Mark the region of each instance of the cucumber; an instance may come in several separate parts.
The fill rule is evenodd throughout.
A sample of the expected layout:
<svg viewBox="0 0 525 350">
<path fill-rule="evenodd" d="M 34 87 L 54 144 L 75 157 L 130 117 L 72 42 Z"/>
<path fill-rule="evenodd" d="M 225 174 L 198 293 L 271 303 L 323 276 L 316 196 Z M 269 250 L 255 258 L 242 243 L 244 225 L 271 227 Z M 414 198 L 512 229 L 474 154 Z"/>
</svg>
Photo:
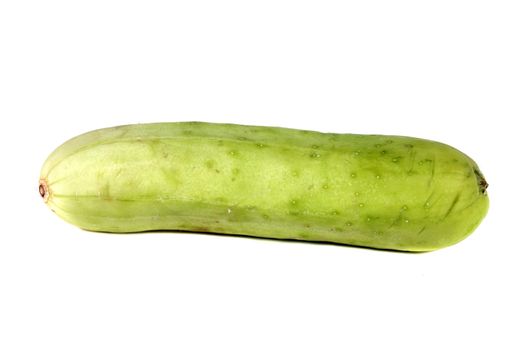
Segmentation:
<svg viewBox="0 0 525 350">
<path fill-rule="evenodd" d="M 328 242 L 384 249 L 411 251 L 429 251 L 452 245 L 464 239 L 480 224 L 488 209 L 487 183 L 475 162 L 463 153 L 442 143 L 416 138 L 397 136 L 324 133 L 283 128 L 197 122 L 179 122 L 120 126 L 92 131 L 69 140 L 55 150 L 44 163 L 39 182 L 39 193 L 47 204 L 56 214 L 70 223 L 86 230 L 108 232 L 135 232 L 165 230 L 220 233 L 282 239 Z"/>
</svg>

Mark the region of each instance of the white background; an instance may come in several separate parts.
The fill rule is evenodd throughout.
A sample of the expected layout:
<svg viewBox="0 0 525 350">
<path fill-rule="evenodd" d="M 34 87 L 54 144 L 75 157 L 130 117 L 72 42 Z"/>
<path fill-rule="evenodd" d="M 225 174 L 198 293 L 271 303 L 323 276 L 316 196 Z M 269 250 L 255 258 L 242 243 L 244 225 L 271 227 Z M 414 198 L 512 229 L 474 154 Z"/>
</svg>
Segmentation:
<svg viewBox="0 0 525 350">
<path fill-rule="evenodd" d="M 0 349 L 476 349 L 524 349 L 525 302 L 524 271 L 525 266 L 523 128 L 518 123 L 525 115 L 525 12 L 521 1 L 86 1 L 3 1 L 0 6 L 1 225 L 0 244 Z M 121 124 L 191 120 L 282 126 L 333 132 L 395 134 L 428 138 L 451 144 L 473 157 L 487 176 L 491 206 L 488 216 L 471 237 L 452 247 L 426 254 L 408 254 L 349 247 L 198 234 L 159 234 L 115 235 L 84 232 L 58 219 L 42 202 L 36 190 L 40 168 L 49 153 L 68 138 L 93 129 Z"/>
</svg>

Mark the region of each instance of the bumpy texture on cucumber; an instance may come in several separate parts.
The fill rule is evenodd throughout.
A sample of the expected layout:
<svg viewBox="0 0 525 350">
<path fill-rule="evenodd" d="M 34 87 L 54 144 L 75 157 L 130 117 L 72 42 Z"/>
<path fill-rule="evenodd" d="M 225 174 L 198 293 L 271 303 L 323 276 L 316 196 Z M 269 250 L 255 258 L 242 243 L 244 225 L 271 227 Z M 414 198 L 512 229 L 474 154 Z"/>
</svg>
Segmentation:
<svg viewBox="0 0 525 350">
<path fill-rule="evenodd" d="M 323 133 L 282 128 L 194 122 L 180 122 L 121 126 L 93 131 L 69 140 L 51 154 L 42 168 L 39 191 L 49 207 L 66 221 L 87 230 L 110 232 L 133 232 L 159 230 L 174 230 L 221 233 L 273 238 L 329 242 L 378 248 L 411 251 L 427 251 L 449 246 L 462 240 L 478 226 L 488 210 L 487 184 L 475 162 L 460 151 L 441 143 L 409 137 Z"/>
</svg>

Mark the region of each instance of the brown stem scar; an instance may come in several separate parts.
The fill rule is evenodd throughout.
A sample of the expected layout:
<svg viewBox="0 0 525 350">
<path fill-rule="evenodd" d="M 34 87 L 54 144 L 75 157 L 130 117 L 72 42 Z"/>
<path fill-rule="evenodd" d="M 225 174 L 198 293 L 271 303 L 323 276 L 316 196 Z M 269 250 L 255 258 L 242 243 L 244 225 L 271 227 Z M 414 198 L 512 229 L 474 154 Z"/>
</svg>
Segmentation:
<svg viewBox="0 0 525 350">
<path fill-rule="evenodd" d="M 49 188 L 48 188 L 46 180 L 42 179 L 39 182 L 39 193 L 42 198 L 43 198 L 44 202 L 48 202 L 47 201 L 49 197 Z"/>
<path fill-rule="evenodd" d="M 482 194 L 486 194 L 486 191 L 489 185 L 488 184 L 481 172 L 477 169 L 475 167 L 474 172 L 477 178 L 479 187 Z"/>
</svg>

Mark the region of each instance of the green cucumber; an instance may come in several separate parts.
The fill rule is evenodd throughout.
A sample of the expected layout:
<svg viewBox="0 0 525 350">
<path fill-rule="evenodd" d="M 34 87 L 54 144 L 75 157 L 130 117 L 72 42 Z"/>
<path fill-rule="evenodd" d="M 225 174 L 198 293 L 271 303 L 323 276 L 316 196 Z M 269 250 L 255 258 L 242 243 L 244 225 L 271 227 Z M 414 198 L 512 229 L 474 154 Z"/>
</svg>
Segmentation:
<svg viewBox="0 0 525 350">
<path fill-rule="evenodd" d="M 93 131 L 71 139 L 56 149 L 43 164 L 39 184 L 39 192 L 49 207 L 63 219 L 85 230 L 108 232 L 135 232 L 165 230 L 220 233 L 272 238 L 329 242 L 377 248 L 410 251 L 430 251 L 457 243 L 473 232 L 487 213 L 489 202 L 486 191 L 487 183 L 475 162 L 463 153 L 442 143 L 416 138 L 397 136 L 324 133 L 283 128 L 195 122 L 178 122 L 121 126 Z"/>
</svg>

